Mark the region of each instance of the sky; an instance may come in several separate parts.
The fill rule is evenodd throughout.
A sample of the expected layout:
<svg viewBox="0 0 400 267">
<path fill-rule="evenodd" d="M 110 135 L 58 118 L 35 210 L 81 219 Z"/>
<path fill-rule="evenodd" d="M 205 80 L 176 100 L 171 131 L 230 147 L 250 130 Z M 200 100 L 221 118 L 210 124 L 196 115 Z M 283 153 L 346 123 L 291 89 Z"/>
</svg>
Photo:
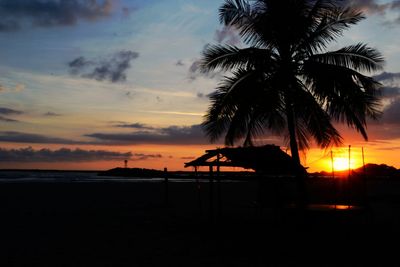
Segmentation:
<svg viewBox="0 0 400 267">
<path fill-rule="evenodd" d="M 222 74 L 206 75 L 199 73 L 198 64 L 204 47 L 210 44 L 227 44 L 244 46 L 235 32 L 219 24 L 218 9 L 224 1 L 209 0 L 0 0 L 0 168 L 90 169 L 99 170 L 122 166 L 125 159 L 129 160 L 129 167 L 182 170 L 184 163 L 203 154 L 204 150 L 223 146 L 222 142 L 211 144 L 204 135 L 200 125 L 209 105 L 208 96 L 216 87 Z M 344 147 L 332 149 L 335 158 L 347 157 L 349 144 L 355 167 L 362 164 L 360 149 L 364 149 L 366 162 L 383 163 L 400 168 L 398 157 L 400 150 L 400 10 L 399 1 L 350 0 L 351 4 L 363 10 L 367 18 L 346 32 L 344 36 L 330 46 L 331 50 L 359 42 L 364 42 L 380 51 L 386 59 L 384 72 L 370 74 L 382 84 L 382 118 L 368 124 L 369 141 L 365 142 L 360 135 L 343 125 L 337 125 L 344 138 Z M 312 171 L 329 170 L 330 152 L 313 147 L 302 155 L 302 163 Z M 280 137 L 266 136 L 255 141 L 257 145 L 273 143 L 287 150 L 287 145 Z"/>
</svg>

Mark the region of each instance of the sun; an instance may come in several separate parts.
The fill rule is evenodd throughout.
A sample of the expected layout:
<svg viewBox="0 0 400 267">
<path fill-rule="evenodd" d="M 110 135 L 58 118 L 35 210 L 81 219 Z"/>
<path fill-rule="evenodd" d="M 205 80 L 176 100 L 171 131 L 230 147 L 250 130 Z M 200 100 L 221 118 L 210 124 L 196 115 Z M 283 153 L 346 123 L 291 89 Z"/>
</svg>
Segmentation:
<svg viewBox="0 0 400 267">
<path fill-rule="evenodd" d="M 333 166 L 335 171 L 339 171 L 348 170 L 349 168 L 349 159 L 344 157 L 337 157 L 333 159 Z M 352 158 L 350 161 L 350 169 L 354 169 L 356 164 L 355 163 L 355 162 Z"/>
</svg>

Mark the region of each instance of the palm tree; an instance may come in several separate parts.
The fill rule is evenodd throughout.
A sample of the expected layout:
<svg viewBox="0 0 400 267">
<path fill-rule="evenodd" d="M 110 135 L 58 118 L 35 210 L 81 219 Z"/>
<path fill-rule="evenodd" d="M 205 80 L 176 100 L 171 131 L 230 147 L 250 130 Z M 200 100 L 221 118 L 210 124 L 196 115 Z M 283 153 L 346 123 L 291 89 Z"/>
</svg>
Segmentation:
<svg viewBox="0 0 400 267">
<path fill-rule="evenodd" d="M 366 123 L 368 118 L 376 119 L 380 113 L 379 92 L 380 84 L 364 74 L 382 69 L 384 61 L 382 55 L 376 50 L 362 43 L 347 46 L 335 51 L 325 51 L 328 45 L 342 35 L 344 30 L 364 19 L 362 13 L 333 0 L 248 0 L 226 0 L 219 10 L 220 22 L 226 26 L 236 28 L 247 47 L 243 48 L 227 45 L 210 45 L 203 53 L 201 68 L 206 72 L 218 70 L 223 71 L 230 71 L 230 75 L 224 77 L 216 90 L 211 96 L 211 104 L 202 125 L 210 139 L 214 141 L 225 134 L 225 145 L 233 145 L 235 141 L 244 140 L 244 145 L 251 145 L 254 138 L 268 132 L 285 136 L 289 142 L 292 157 L 300 168 L 299 150 L 307 149 L 312 139 L 322 148 L 342 144 L 342 138 L 332 122 L 345 123 L 359 132 L 367 141 Z"/>
</svg>

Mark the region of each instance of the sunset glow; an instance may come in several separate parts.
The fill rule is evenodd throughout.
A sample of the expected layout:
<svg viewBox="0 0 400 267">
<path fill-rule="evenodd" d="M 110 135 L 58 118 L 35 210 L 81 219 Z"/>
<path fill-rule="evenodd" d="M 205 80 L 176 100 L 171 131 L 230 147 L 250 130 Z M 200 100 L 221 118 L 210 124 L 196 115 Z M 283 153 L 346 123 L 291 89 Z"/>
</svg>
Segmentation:
<svg viewBox="0 0 400 267">
<path fill-rule="evenodd" d="M 59 1 L 54 1 L 53 8 L 59 8 L 57 12 L 49 14 L 44 11 L 30 13 L 32 9 L 19 5 L 6 5 L 0 20 L 0 25 L 15 25 L 13 28 L 0 27 L 0 74 L 0 168 L 93 169 L 100 170 L 122 166 L 124 157 L 129 157 L 129 167 L 136 167 L 177 170 L 184 170 L 184 163 L 202 155 L 205 150 L 224 146 L 223 138 L 212 144 L 200 126 L 210 103 L 209 94 L 214 92 L 224 73 L 208 74 L 199 72 L 199 62 L 203 49 L 211 44 L 245 46 L 235 31 L 219 24 L 218 9 L 224 1 L 207 0 L 201 1 L 177 1 L 109 0 L 107 5 L 97 3 L 89 6 L 94 9 L 85 13 L 78 9 L 64 10 Z M 390 165 L 399 168 L 398 156 L 400 149 L 400 47 L 393 45 L 399 43 L 400 29 L 393 19 L 397 17 L 396 10 L 383 3 L 381 11 L 366 10 L 367 18 L 345 33 L 328 51 L 359 42 L 367 43 L 381 51 L 386 60 L 385 70 L 370 74 L 382 85 L 382 115 L 377 122 L 368 120 L 368 143 L 357 132 L 341 124 L 335 124 L 343 139 L 343 148 L 333 147 L 334 157 L 333 168 L 337 171 L 347 170 L 349 166 L 346 146 L 352 145 L 350 169 L 362 166 L 361 148 L 366 149 L 365 162 Z M 329 152 L 312 145 L 310 149 L 305 151 L 302 162 L 309 172 L 333 170 Z M 291 153 L 283 136 L 267 135 L 255 140 L 254 145 L 274 144 Z M 70 21 L 63 16 L 64 12 L 75 19 Z M 43 16 L 53 23 L 43 23 Z M 56 162 L 52 156 L 56 154 L 60 161 Z M 234 145 L 240 146 L 244 142 L 238 142 Z M 67 158 L 66 154 L 78 157 Z"/>
<path fill-rule="evenodd" d="M 348 170 L 349 168 L 349 160 L 348 158 L 344 158 L 338 157 L 340 158 L 334 158 L 333 161 L 333 166 L 335 171 L 339 171 Z M 356 165 L 355 162 L 355 160 L 350 160 L 350 169 L 354 169 Z"/>
</svg>

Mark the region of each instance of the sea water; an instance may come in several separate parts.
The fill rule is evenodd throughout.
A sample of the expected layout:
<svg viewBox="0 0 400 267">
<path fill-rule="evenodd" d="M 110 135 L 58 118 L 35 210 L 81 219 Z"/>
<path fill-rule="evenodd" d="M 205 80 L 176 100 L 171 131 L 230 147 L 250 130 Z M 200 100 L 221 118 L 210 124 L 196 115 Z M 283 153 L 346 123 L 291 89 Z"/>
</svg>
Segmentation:
<svg viewBox="0 0 400 267">
<path fill-rule="evenodd" d="M 73 183 L 86 182 L 133 182 L 131 183 L 140 182 L 164 182 L 165 178 L 161 177 L 157 177 L 151 178 L 147 177 L 143 178 L 139 177 L 126 177 L 104 176 L 99 176 L 98 173 L 100 172 L 82 171 L 47 171 L 34 170 L 30 171 L 24 170 L 0 170 L 0 182 L 14 182 L 59 182 L 64 183 L 69 182 Z M 168 181 L 171 182 L 193 182 L 197 180 L 186 177 L 184 178 L 169 178 Z"/>
<path fill-rule="evenodd" d="M 18 171 L 15 170 L 11 171 L 0 171 L 0 182 L 65 182 L 108 182 L 106 181 L 115 182 L 157 182 L 164 181 L 164 178 L 139 178 L 121 177 L 103 176 L 99 176 L 97 172 L 68 171 L 42 171 L 38 170 L 30 171 Z"/>
</svg>

